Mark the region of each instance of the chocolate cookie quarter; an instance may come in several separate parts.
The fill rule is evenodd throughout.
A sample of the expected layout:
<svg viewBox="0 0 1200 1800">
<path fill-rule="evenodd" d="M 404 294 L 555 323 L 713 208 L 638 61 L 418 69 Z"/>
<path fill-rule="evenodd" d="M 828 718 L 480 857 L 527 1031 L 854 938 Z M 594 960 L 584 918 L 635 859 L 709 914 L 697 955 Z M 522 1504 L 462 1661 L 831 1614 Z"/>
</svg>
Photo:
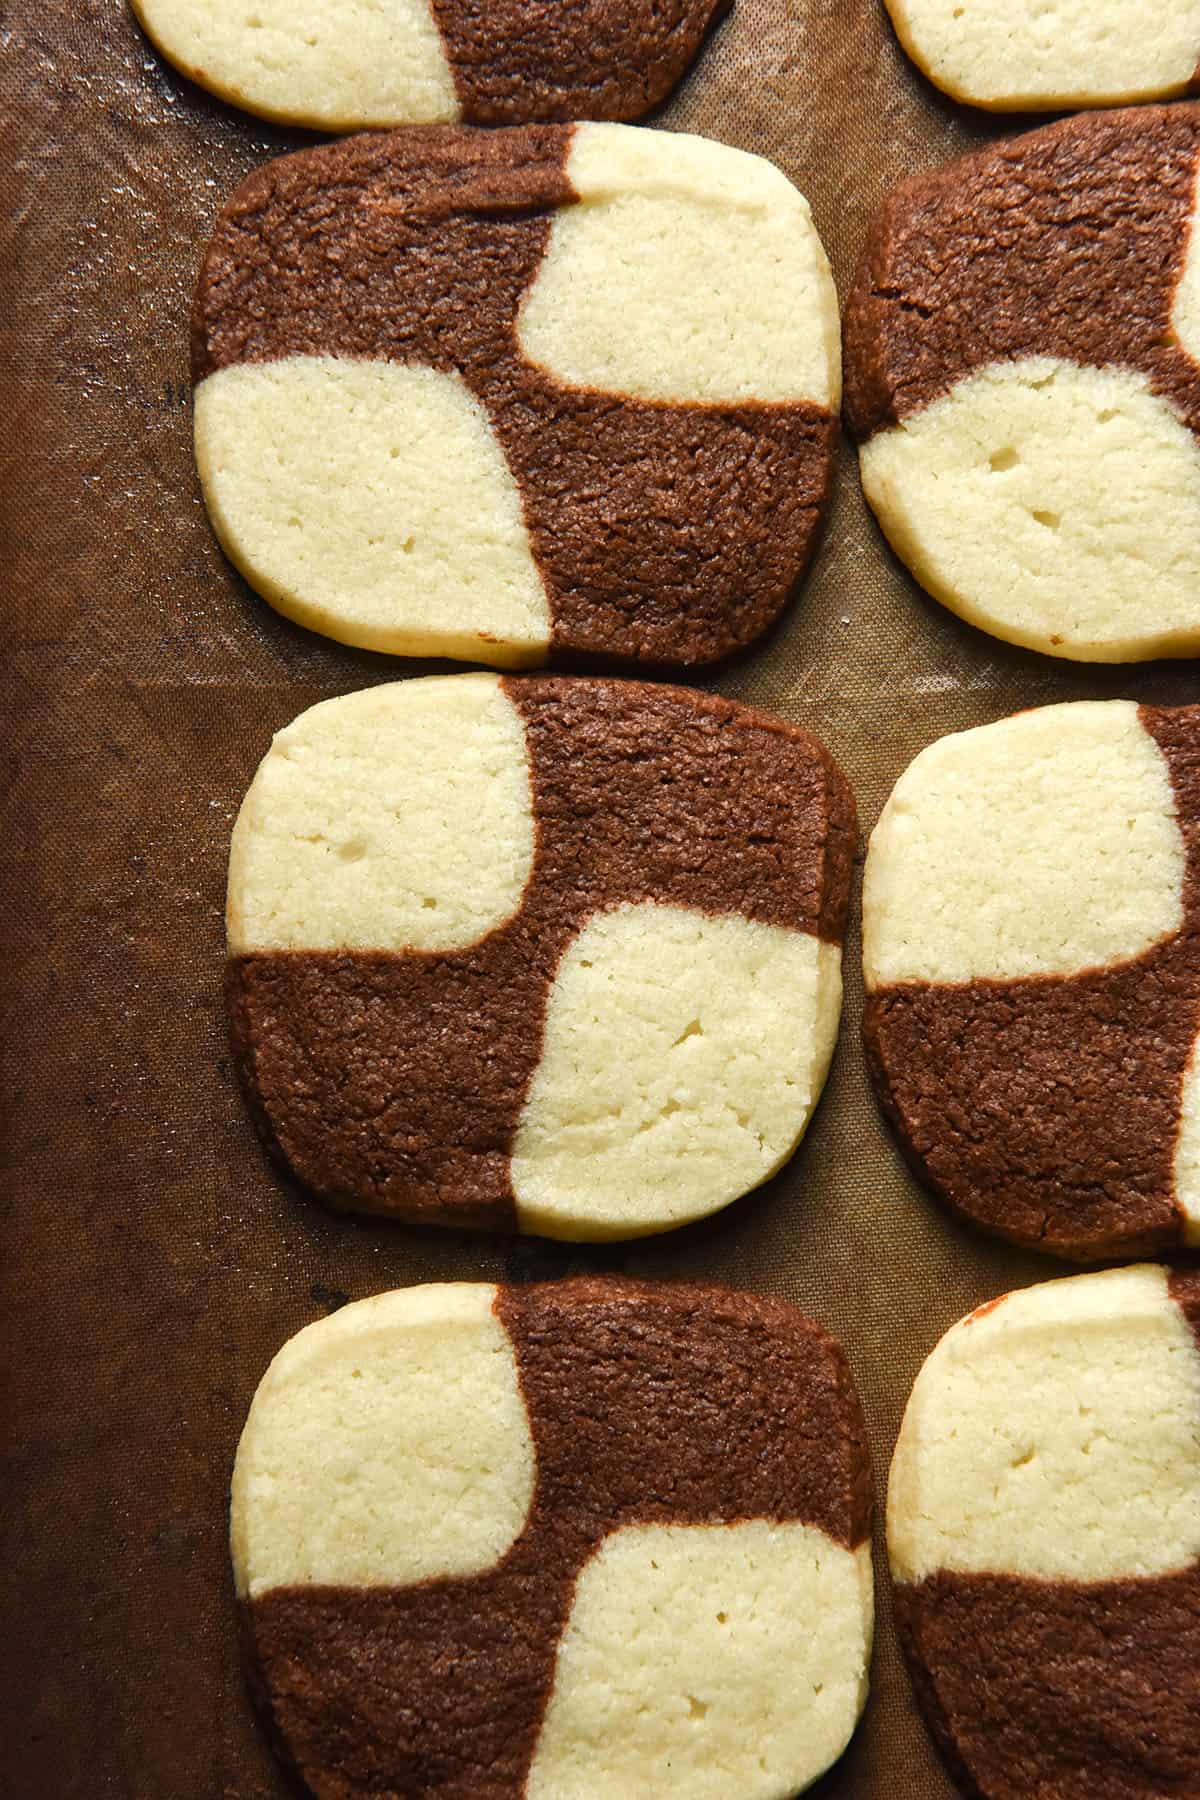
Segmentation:
<svg viewBox="0 0 1200 1800">
<path fill-rule="evenodd" d="M 1200 1242 L 1200 708 L 1160 709 L 1113 701 L 1047 707 L 940 740 L 919 755 L 898 782 L 871 837 L 864 878 L 865 1035 L 870 1066 L 883 1103 L 917 1172 L 958 1214 L 1011 1241 L 1084 1261 Z"/>
<path fill-rule="evenodd" d="M 491 0 L 485 8 L 478 0 L 257 0 L 249 9 L 239 0 L 132 0 L 134 12 L 154 44 L 181 72 L 226 100 L 269 119 L 331 131 L 438 122 L 513 124 L 537 120 L 636 119 L 663 100 L 693 59 L 710 24 L 727 8 L 723 0 Z"/>
<path fill-rule="evenodd" d="M 888 1493 L 888 1536 L 898 1624 L 925 1714 L 965 1792 L 992 1800 L 1180 1800 L 1200 1793 L 1200 1276 L 1142 1265 L 1045 1284 L 994 1301 L 952 1328 L 930 1356 L 913 1387 L 893 1459 Z"/>
<path fill-rule="evenodd" d="M 865 1699 L 871 1638 L 870 1479 L 861 1413 L 844 1355 L 821 1329 L 783 1303 L 720 1290 L 589 1279 L 520 1288 L 461 1285 L 406 1289 L 357 1303 L 299 1333 L 278 1354 L 257 1392 L 239 1447 L 232 1489 L 232 1550 L 246 1643 L 257 1693 L 284 1750 L 317 1800 L 386 1795 L 452 1800 L 782 1800 L 808 1786 L 844 1749 Z"/>
<path fill-rule="evenodd" d="M 846 313 L 847 416 L 858 439 L 864 489 L 894 549 L 930 594 L 964 618 L 1003 639 L 1069 659 L 1111 662 L 1200 653 L 1200 254 L 1194 229 L 1200 106 L 1188 104 L 1085 115 L 989 147 L 898 187 L 876 216 Z"/>
<path fill-rule="evenodd" d="M 821 745 L 794 726 L 705 695 L 636 683 L 462 675 L 387 685 L 317 705 L 277 736 L 246 797 L 232 837 L 228 895 L 228 997 L 236 1055 L 264 1135 L 297 1176 L 333 1205 L 425 1221 L 580 1238 L 628 1237 L 666 1229 L 718 1209 L 768 1178 L 791 1155 L 816 1105 L 835 1041 L 840 1007 L 840 949 L 855 828 L 851 791 Z"/>
<path fill-rule="evenodd" d="M 930 79 L 957 100 L 993 110 L 1066 110 L 1172 97 L 1196 90 L 1200 57 L 1200 3 L 1196 0 L 1158 0 L 1134 13 L 1127 0 L 1055 0 L 1053 7 L 1035 0 L 885 0 L 904 49 Z"/>
<path fill-rule="evenodd" d="M 809 558 L 830 489 L 840 389 L 839 331 L 833 283 L 805 201 L 778 170 L 754 156 L 697 138 L 607 124 L 494 131 L 436 128 L 362 137 L 273 161 L 245 182 L 223 211 L 201 272 L 193 319 L 196 453 L 207 505 L 223 547 L 248 579 L 280 612 L 342 641 L 384 651 L 529 666 L 560 649 L 674 665 L 706 664 L 753 640 L 778 616 Z"/>
</svg>

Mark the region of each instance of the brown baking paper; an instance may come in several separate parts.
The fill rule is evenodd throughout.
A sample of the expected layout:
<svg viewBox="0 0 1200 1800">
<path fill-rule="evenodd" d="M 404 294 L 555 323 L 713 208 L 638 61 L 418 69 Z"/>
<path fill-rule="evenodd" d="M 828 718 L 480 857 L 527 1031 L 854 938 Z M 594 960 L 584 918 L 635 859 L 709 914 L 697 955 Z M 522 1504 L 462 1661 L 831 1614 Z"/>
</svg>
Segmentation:
<svg viewBox="0 0 1200 1800">
<path fill-rule="evenodd" d="M 858 1029 L 862 987 L 850 942 L 844 1028 L 828 1091 L 801 1151 L 777 1180 L 708 1223 L 648 1242 L 593 1251 L 334 1218 L 285 1182 L 259 1152 L 230 1069 L 220 997 L 223 887 L 228 834 L 240 798 L 273 731 L 315 700 L 413 670 L 321 640 L 278 618 L 235 577 L 209 534 L 191 457 L 186 324 L 196 265 L 220 201 L 251 166 L 305 141 L 214 102 L 164 66 L 117 0 L 21 0 L 3 13 L 4 214 L 2 407 L 7 580 L 5 1000 L 8 1236 L 1 1269 L 11 1456 L 2 1565 L 19 1601 L 3 1643 L 6 1729 L 0 1789 L 15 1800 L 254 1800 L 286 1793 L 240 1683 L 226 1547 L 227 1485 L 237 1436 L 256 1383 L 284 1338 L 345 1300 L 420 1279 L 525 1278 L 593 1268 L 723 1281 L 792 1299 L 834 1329 L 850 1351 L 870 1421 L 880 1496 L 903 1403 L 921 1359 L 954 1318 L 1005 1288 L 1063 1272 L 1057 1265 L 973 1238 L 942 1215 L 907 1176 L 867 1089 Z M 851 775 L 868 829 L 900 770 L 932 738 L 1032 704 L 1113 694 L 1168 704 L 1198 695 L 1188 665 L 1093 670 L 1042 659 L 987 639 L 926 600 L 890 556 L 864 508 L 847 445 L 832 517 L 813 575 L 783 625 L 762 647 L 706 684 L 804 723 L 825 739 Z M 890 183 L 1020 123 L 987 121 L 944 102 L 902 58 L 878 0 L 740 0 L 660 121 L 767 154 L 810 196 L 844 296 L 870 213 Z M 881 1578 L 872 1700 L 850 1751 L 817 1791 L 824 1799 L 937 1800 L 951 1793 L 912 1705 Z"/>
</svg>

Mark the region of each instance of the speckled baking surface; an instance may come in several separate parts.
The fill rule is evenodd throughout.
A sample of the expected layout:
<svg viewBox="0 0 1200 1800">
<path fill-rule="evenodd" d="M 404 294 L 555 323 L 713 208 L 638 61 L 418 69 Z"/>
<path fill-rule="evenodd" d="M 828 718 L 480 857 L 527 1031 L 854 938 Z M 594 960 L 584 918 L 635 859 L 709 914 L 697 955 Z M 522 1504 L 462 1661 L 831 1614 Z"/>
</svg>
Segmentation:
<svg viewBox="0 0 1200 1800">
<path fill-rule="evenodd" d="M 330 1218 L 266 1165 L 230 1072 L 220 999 L 224 860 L 235 807 L 273 731 L 314 700 L 406 672 L 402 664 L 332 645 L 276 618 L 233 574 L 210 537 L 191 464 L 186 324 L 196 264 L 219 201 L 251 166 L 302 141 L 214 102 L 164 67 L 117 0 L 20 0 L 0 13 L 3 162 L 3 525 L 7 573 L 3 936 L 6 1244 L 0 1262 L 9 1447 L 2 1560 L 18 1604 L 4 1637 L 2 1791 L 20 1800 L 263 1800 L 287 1792 L 241 1692 L 225 1544 L 227 1480 L 237 1436 L 257 1379 L 283 1338 L 344 1300 L 417 1279 L 524 1278 L 596 1268 L 724 1281 L 795 1300 L 841 1335 L 852 1357 L 872 1428 L 879 1497 L 903 1403 L 920 1360 L 946 1325 L 975 1303 L 1060 1268 L 970 1237 L 935 1211 L 907 1175 L 868 1094 L 858 1034 L 861 990 L 851 941 L 844 1028 L 827 1095 L 798 1157 L 771 1185 L 705 1225 L 634 1246 L 594 1252 Z M 865 829 L 913 753 L 940 734 L 1051 700 L 1117 695 L 1172 704 L 1200 696 L 1190 665 L 1095 670 L 1046 661 L 988 640 L 924 599 L 887 552 L 864 509 L 849 448 L 816 570 L 780 630 L 708 685 L 798 720 L 825 738 L 854 781 Z M 809 194 L 844 296 L 871 209 L 891 181 L 1007 129 L 947 104 L 903 61 L 878 0 L 739 0 L 660 122 L 768 154 Z M 825 1799 L 938 1800 L 952 1793 L 914 1712 L 882 1585 L 872 1701 L 850 1752 L 816 1791 Z"/>
</svg>

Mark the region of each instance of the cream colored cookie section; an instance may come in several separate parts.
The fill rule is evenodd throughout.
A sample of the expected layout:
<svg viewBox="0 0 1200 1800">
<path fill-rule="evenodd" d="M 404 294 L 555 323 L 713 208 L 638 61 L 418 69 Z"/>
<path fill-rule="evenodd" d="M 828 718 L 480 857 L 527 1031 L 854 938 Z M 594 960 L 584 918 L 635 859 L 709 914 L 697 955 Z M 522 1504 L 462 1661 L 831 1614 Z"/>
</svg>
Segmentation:
<svg viewBox="0 0 1200 1800">
<path fill-rule="evenodd" d="M 452 75 L 428 0 L 133 0 L 135 12 L 154 43 L 181 71 L 225 99 L 265 117 L 330 130 L 347 130 L 372 125 L 453 121 L 461 116 Z"/>
<path fill-rule="evenodd" d="M 917 1581 L 937 1570 L 1009 1572 L 1032 1577 L 1086 1581 L 1159 1574 L 1189 1566 L 1200 1559 L 1200 1354 L 1182 1312 L 1169 1295 L 1164 1269 L 1145 1265 L 1045 1283 L 1007 1297 L 952 1327 L 927 1360 L 910 1396 L 892 1464 L 888 1498 L 888 1540 L 893 1573 L 899 1581 Z"/>
<path fill-rule="evenodd" d="M 773 165 L 754 155 L 694 136 L 596 123 L 577 126 L 566 168 L 580 203 L 559 209 L 542 265 L 518 316 L 519 339 L 526 356 L 566 383 L 654 400 L 699 403 L 808 400 L 835 409 L 840 399 L 840 335 L 838 307 L 830 270 L 806 200 Z"/>
<path fill-rule="evenodd" d="M 351 1305 L 298 1333 L 275 1357 L 256 1394 L 239 1444 L 232 1483 L 231 1543 L 238 1591 L 250 1597 L 283 1584 L 405 1584 L 429 1578 L 472 1574 L 493 1567 L 522 1530 L 534 1490 L 534 1453 L 511 1341 L 493 1311 L 494 1287 L 464 1284 L 417 1287 L 388 1293 Z"/>
<path fill-rule="evenodd" d="M 523 723 L 496 676 L 463 675 L 389 684 L 319 703 L 278 732 L 244 799 L 232 836 L 227 899 L 229 953 L 287 950 L 448 950 L 472 944 L 516 913 L 533 866 L 534 834 L 529 765 Z"/>
<path fill-rule="evenodd" d="M 864 489 L 894 550 L 933 596 L 965 619 L 1002 639 L 1068 659 L 1113 662 L 1200 653 L 1200 446 L 1168 401 L 1152 393 L 1143 375 L 1115 368 L 1098 370 L 1046 357 L 987 366 L 899 424 L 876 433 L 859 450 Z"/>
<path fill-rule="evenodd" d="M 1182 1094 L 1180 1130 L 1174 1167 L 1175 1197 L 1183 1215 L 1183 1241 L 1185 1245 L 1200 1249 L 1200 1038 L 1194 1046 L 1184 1078 Z"/>
<path fill-rule="evenodd" d="M 754 1521 L 736 1525 L 627 1527 L 612 1534 L 581 1572 L 557 1659 L 555 1681 L 527 1788 L 528 1800 L 622 1800 L 650 1794 L 657 1800 L 784 1800 L 812 1783 L 844 1750 L 866 1698 L 872 1626 L 872 1585 L 868 1547 L 848 1551 L 811 1526 Z"/>
<path fill-rule="evenodd" d="M 1172 304 L 1171 324 L 1180 345 L 1195 362 L 1200 363 L 1200 228 L 1200 170 L 1193 191 L 1193 205 L 1183 266 Z"/>
<path fill-rule="evenodd" d="M 957 982 L 1048 974 L 1065 975 L 1131 958 L 1181 927 L 1185 850 L 1166 761 L 1130 702 L 1074 702 L 1038 709 L 939 740 L 918 755 L 896 784 L 870 839 L 863 884 L 863 957 L 868 989 L 898 982 Z"/>
<path fill-rule="evenodd" d="M 563 956 L 549 1000 L 543 1051 L 518 1129 L 512 1159 L 512 1185 L 521 1229 L 553 1237 L 598 1239 L 656 1232 L 712 1212 L 769 1178 L 793 1152 L 810 1118 L 825 1079 L 836 1036 L 841 1002 L 840 951 L 813 936 L 756 922 L 645 902 L 598 915 L 585 926 Z"/>
<path fill-rule="evenodd" d="M 284 615 L 342 642 L 391 653 L 478 660 L 505 667 L 543 661 L 551 632 L 548 603 L 529 545 L 520 496 L 485 412 L 458 375 L 378 360 L 295 357 L 263 364 L 241 364 L 209 374 L 195 393 L 195 448 L 206 504 L 223 549 L 251 584 Z"/>
<path fill-rule="evenodd" d="M 1114 104 L 1184 93 L 1200 60 L 1200 0 L 1153 0 L 1153 4 L 1132 10 L 1129 0 L 886 0 L 904 48 L 937 85 L 960 100 L 995 109 L 1053 109 Z"/>
</svg>

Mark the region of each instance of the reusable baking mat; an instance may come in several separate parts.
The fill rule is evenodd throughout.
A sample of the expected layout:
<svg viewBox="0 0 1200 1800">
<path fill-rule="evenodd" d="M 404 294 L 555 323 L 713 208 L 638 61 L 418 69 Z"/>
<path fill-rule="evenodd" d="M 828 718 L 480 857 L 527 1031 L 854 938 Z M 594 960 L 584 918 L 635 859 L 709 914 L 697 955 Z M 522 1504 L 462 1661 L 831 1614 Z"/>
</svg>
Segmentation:
<svg viewBox="0 0 1200 1800">
<path fill-rule="evenodd" d="M 831 1327 L 849 1348 L 871 1426 L 879 1496 L 905 1397 L 922 1358 L 948 1324 L 981 1300 L 1063 1269 L 972 1237 L 946 1219 L 908 1178 L 868 1091 L 860 1045 L 856 941 L 848 945 L 845 1025 L 827 1093 L 800 1153 L 772 1184 L 705 1224 L 633 1246 L 593 1251 L 331 1217 L 269 1168 L 251 1131 L 229 1063 L 220 997 L 223 887 L 228 834 L 240 799 L 273 731 L 317 699 L 418 670 L 325 641 L 279 619 L 238 580 L 215 547 L 199 497 L 190 448 L 187 321 L 195 269 L 219 203 L 249 168 L 309 137 L 271 129 L 209 98 L 164 65 L 117 0 L 22 0 L 0 11 L 5 186 L 0 407 L 7 587 L 3 942 L 7 1242 L 0 1262 L 9 1452 L 1 1566 L 19 1601 L 0 1648 L 7 1724 L 0 1789 L 13 1800 L 263 1800 L 286 1792 L 241 1689 L 226 1549 L 227 1484 L 236 1440 L 256 1383 L 283 1339 L 347 1299 L 423 1279 L 538 1277 L 595 1268 L 727 1282 L 792 1299 Z M 1169 703 L 1197 697 L 1194 666 L 1086 670 L 993 643 L 926 600 L 891 558 L 861 501 L 852 449 L 845 447 L 833 516 L 812 577 L 778 632 L 707 684 L 813 727 L 851 774 L 866 831 L 901 769 L 932 738 L 1039 702 L 1115 695 Z M 767 154 L 809 195 L 844 295 L 871 211 L 889 184 L 1023 121 L 991 122 L 942 101 L 900 54 L 879 0 L 740 0 L 659 122 Z M 824 1800 L 939 1800 L 952 1792 L 924 1735 L 894 1643 L 883 1578 L 872 1697 L 851 1749 L 817 1791 Z"/>
</svg>

